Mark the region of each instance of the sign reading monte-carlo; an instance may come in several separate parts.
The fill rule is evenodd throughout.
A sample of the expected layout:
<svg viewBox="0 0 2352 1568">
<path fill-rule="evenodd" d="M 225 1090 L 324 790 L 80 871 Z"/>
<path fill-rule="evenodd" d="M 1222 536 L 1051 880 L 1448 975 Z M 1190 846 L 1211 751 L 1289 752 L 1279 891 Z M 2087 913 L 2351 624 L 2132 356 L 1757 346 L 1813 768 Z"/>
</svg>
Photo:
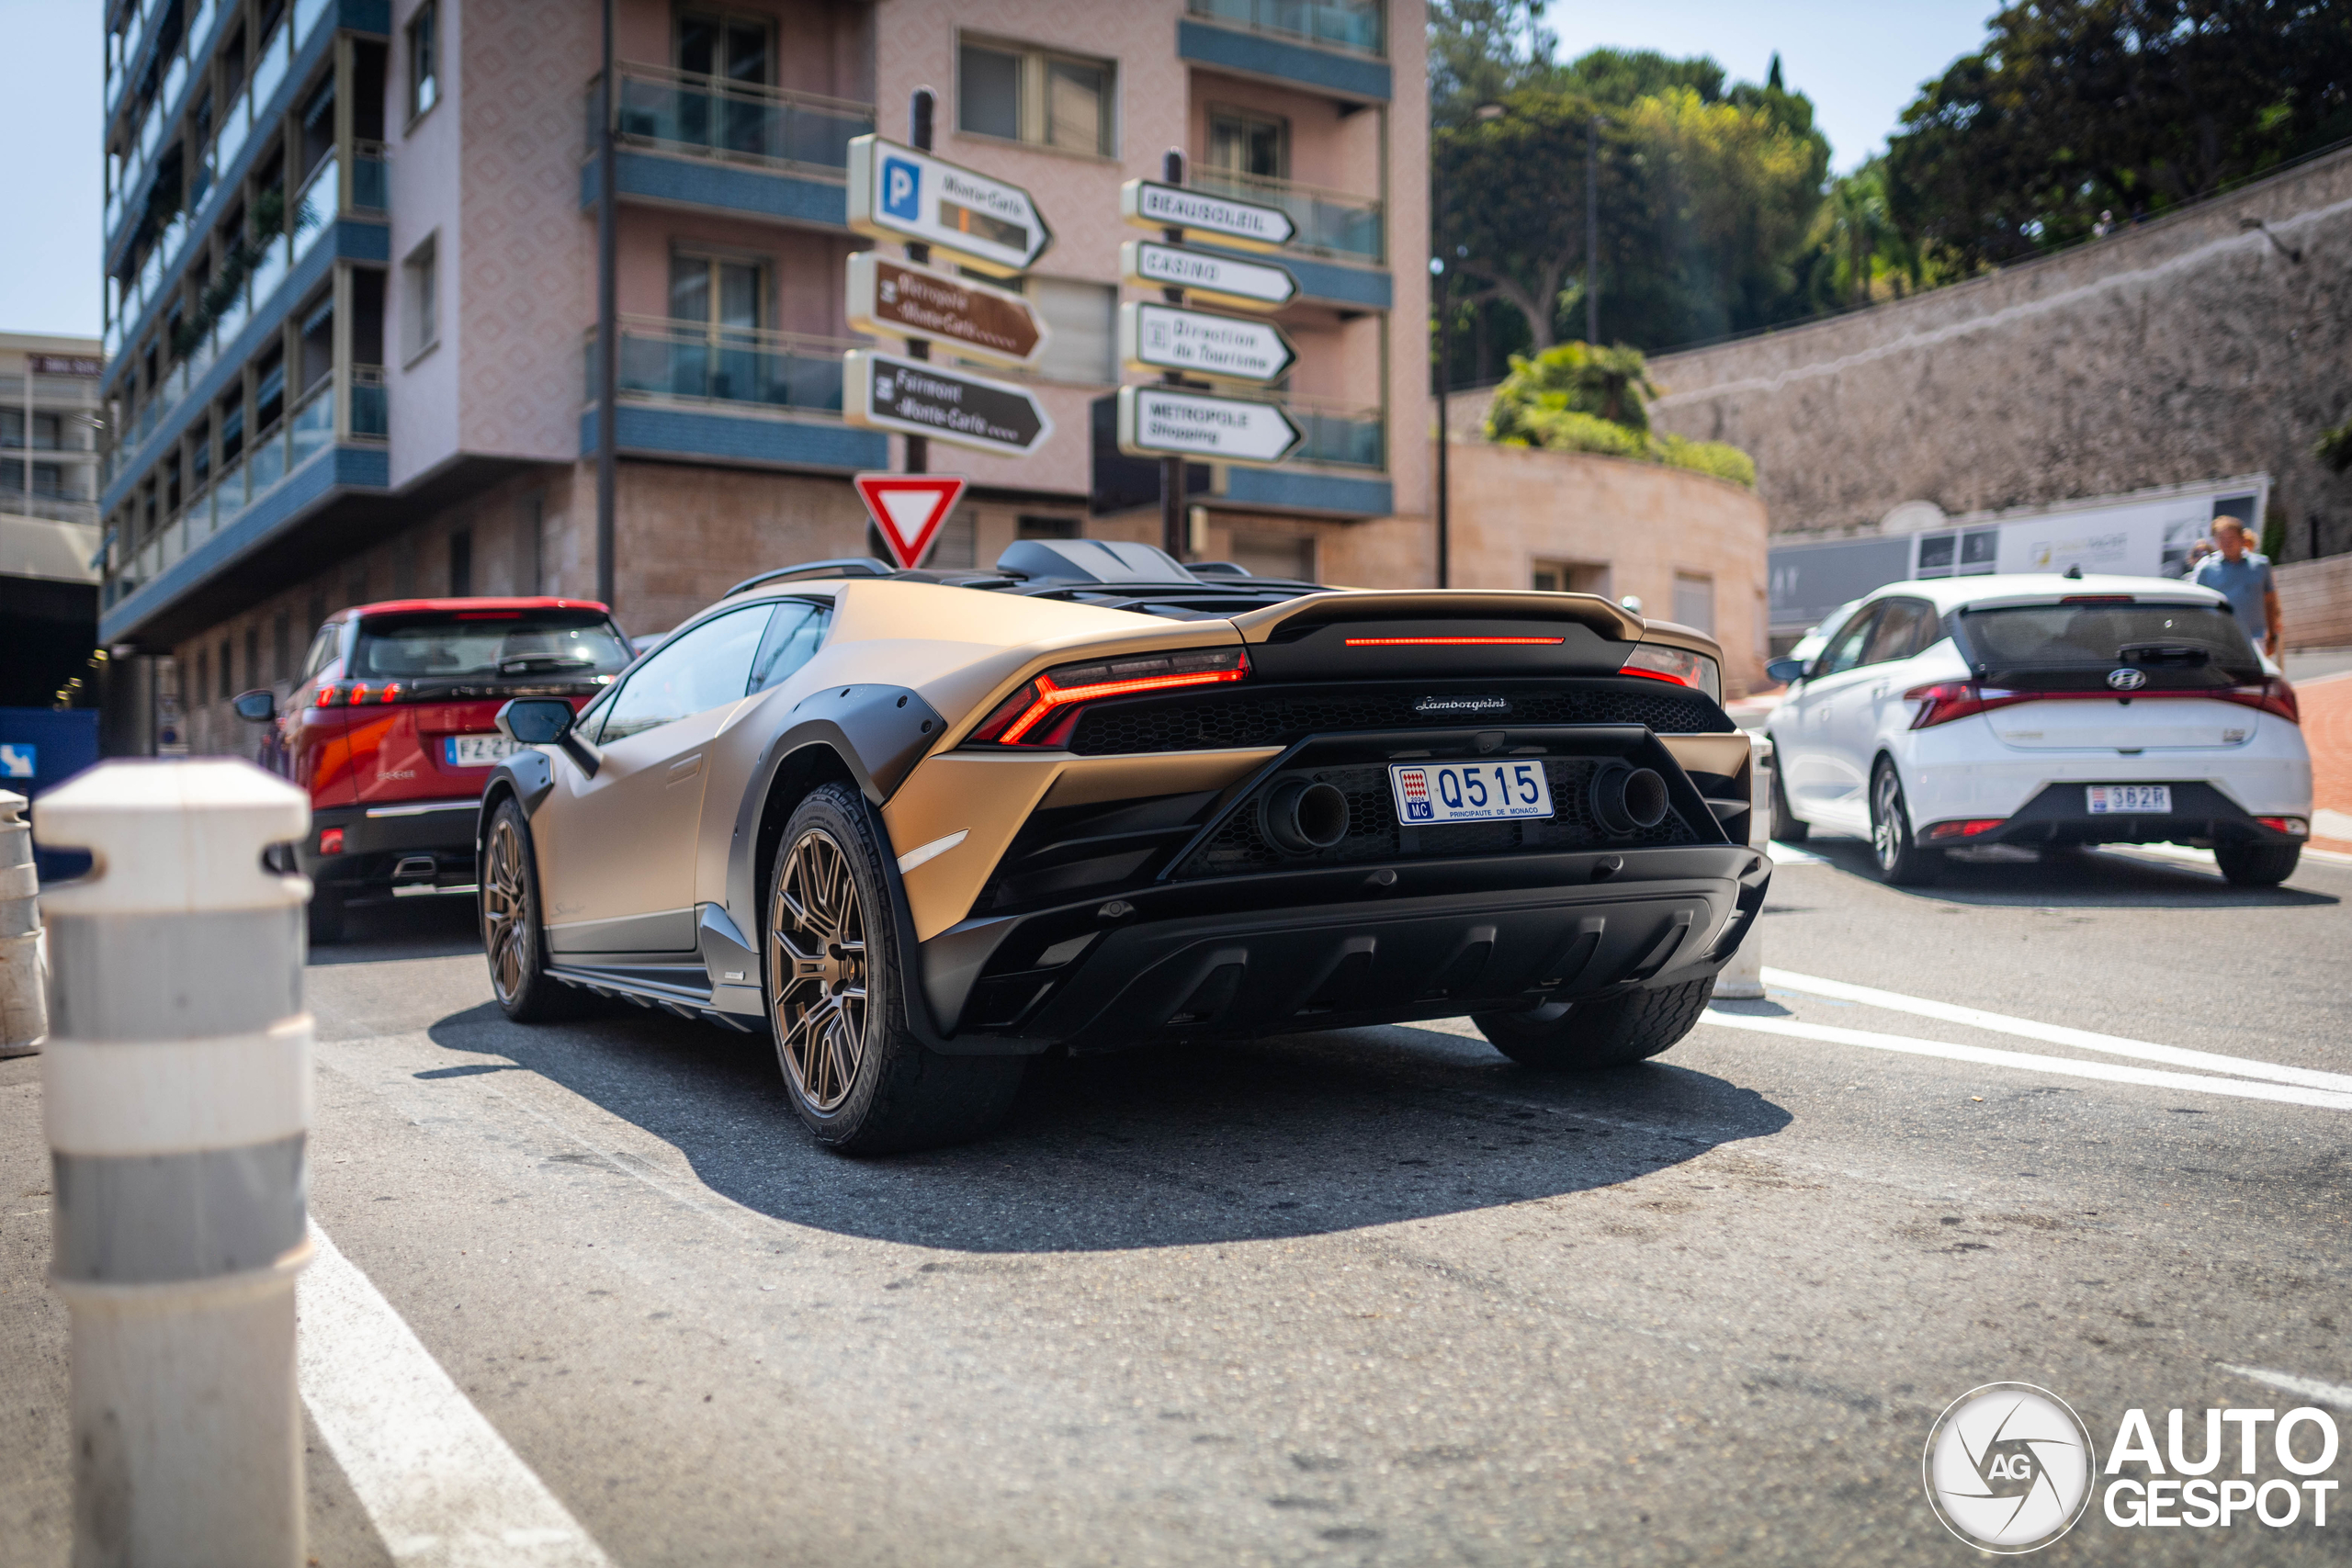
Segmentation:
<svg viewBox="0 0 2352 1568">
<path fill-rule="evenodd" d="M 870 134 L 854 139 L 847 147 L 847 223 L 852 230 L 876 238 L 925 243 L 950 251 L 967 265 L 998 276 L 1015 276 L 1030 268 L 1053 242 L 1053 234 L 1024 188 L 935 158 L 928 153 Z"/>
<path fill-rule="evenodd" d="M 1024 388 L 963 371 L 870 350 L 851 350 L 844 355 L 843 418 L 852 424 L 946 440 L 1001 456 L 1027 456 L 1050 435 L 1053 426 L 1045 410 Z"/>
<path fill-rule="evenodd" d="M 854 330 L 879 336 L 893 335 L 943 344 L 958 353 L 1031 368 L 1042 358 L 1050 329 L 1026 299 L 1014 293 L 865 251 L 848 255 L 846 317 Z"/>
</svg>

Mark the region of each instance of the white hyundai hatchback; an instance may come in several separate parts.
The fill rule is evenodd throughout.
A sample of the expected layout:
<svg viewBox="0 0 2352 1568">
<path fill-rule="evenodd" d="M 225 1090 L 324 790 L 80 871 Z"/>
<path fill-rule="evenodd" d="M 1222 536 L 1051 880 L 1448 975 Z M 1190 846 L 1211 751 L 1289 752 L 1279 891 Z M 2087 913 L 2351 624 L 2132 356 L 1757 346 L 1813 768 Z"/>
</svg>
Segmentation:
<svg viewBox="0 0 2352 1568">
<path fill-rule="evenodd" d="M 1813 825 L 1869 835 L 1883 878 L 1910 886 L 1933 881 L 1950 848 L 1988 843 L 2054 845 L 2167 841 L 2211 849 L 2231 883 L 2274 886 L 2294 871 L 2311 816 L 2312 771 L 2292 689 L 2243 633 L 2221 594 L 2188 583 L 2146 578 L 2013 575 L 1894 583 L 1860 602 L 1810 662 L 1775 661 L 1770 672 L 1792 685 L 1767 724 L 1777 756 L 1776 836 L 1801 840 Z"/>
</svg>

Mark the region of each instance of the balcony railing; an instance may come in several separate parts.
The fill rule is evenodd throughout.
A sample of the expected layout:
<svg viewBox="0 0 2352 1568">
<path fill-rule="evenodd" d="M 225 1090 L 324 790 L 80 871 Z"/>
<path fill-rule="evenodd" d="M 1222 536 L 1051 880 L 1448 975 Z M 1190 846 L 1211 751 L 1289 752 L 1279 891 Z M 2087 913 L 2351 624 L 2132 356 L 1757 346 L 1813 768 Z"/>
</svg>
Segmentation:
<svg viewBox="0 0 2352 1568">
<path fill-rule="evenodd" d="M 1222 196 L 1281 209 L 1291 217 L 1296 231 L 1289 248 L 1360 261 L 1383 262 L 1385 254 L 1382 202 L 1378 198 L 1354 196 L 1278 179 L 1196 166 L 1191 183 L 1198 188 Z"/>
<path fill-rule="evenodd" d="M 622 318 L 618 362 L 620 396 L 632 400 L 713 403 L 797 413 L 839 415 L 842 402 L 843 351 L 867 345 L 863 340 L 833 339 L 770 332 L 731 330 L 715 333 L 697 323 L 680 323 L 656 318 Z M 594 330 L 588 333 L 587 386 L 592 402 L 597 388 Z"/>
<path fill-rule="evenodd" d="M 845 168 L 848 141 L 876 129 L 873 106 L 640 64 L 620 65 L 615 131 L 620 141 L 675 153 L 838 175 Z M 589 150 L 594 148 L 597 91 L 592 81 L 588 99 Z"/>
<path fill-rule="evenodd" d="M 11 460 L 0 466 L 7 477 L 0 477 L 0 513 L 47 520 L 77 523 L 94 523 L 97 521 L 97 502 L 94 500 L 51 496 L 37 491 L 28 498 L 21 490 L 21 480 L 14 478 L 15 462 Z"/>
<path fill-rule="evenodd" d="M 1385 468 L 1385 422 L 1381 409 L 1358 407 L 1302 397 L 1285 397 L 1281 400 L 1286 412 L 1305 434 L 1305 441 L 1293 457 L 1297 460 L 1381 470 Z"/>
<path fill-rule="evenodd" d="M 384 143 L 375 141 L 358 140 L 354 142 L 350 206 L 355 211 L 381 212 L 389 209 L 389 182 Z"/>
<path fill-rule="evenodd" d="M 350 372 L 348 434 L 356 440 L 381 441 L 389 438 L 389 405 L 383 366 L 354 365 Z"/>
<path fill-rule="evenodd" d="M 1238 27 L 1375 56 L 1384 55 L 1383 7 L 1378 0 L 1187 0 L 1191 15 Z"/>
</svg>

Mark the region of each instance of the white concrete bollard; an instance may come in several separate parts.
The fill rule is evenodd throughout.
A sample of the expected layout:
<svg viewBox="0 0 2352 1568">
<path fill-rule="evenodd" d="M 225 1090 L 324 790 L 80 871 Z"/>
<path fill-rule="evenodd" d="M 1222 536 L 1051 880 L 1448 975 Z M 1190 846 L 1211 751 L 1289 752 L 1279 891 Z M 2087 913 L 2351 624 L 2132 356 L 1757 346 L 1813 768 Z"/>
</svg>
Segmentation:
<svg viewBox="0 0 2352 1568">
<path fill-rule="evenodd" d="M 1775 763 L 1771 740 L 1758 731 L 1748 732 L 1751 753 L 1751 808 L 1748 818 L 1748 844 L 1756 852 L 1769 855 L 1773 830 L 1771 777 Z M 1713 995 L 1721 999 L 1761 999 L 1766 994 L 1761 977 L 1762 919 L 1760 914 L 1729 963 L 1719 974 Z"/>
<path fill-rule="evenodd" d="M 0 1059 L 35 1054 L 47 1031 L 37 874 L 29 826 L 22 818 L 26 797 L 0 790 Z"/>
<path fill-rule="evenodd" d="M 244 761 L 109 761 L 40 799 L 34 809 L 44 842 L 92 851 L 93 874 L 47 891 L 51 1036 L 44 1058 L 45 1111 L 54 1173 L 52 1283 L 69 1308 L 75 1568 L 295 1568 L 303 1562 L 302 1433 L 296 1383 L 295 1281 L 309 1255 L 305 1142 L 311 1118 L 312 1022 L 302 1003 L 304 879 L 264 868 L 264 848 L 304 835 L 311 813 L 304 794 Z"/>
</svg>

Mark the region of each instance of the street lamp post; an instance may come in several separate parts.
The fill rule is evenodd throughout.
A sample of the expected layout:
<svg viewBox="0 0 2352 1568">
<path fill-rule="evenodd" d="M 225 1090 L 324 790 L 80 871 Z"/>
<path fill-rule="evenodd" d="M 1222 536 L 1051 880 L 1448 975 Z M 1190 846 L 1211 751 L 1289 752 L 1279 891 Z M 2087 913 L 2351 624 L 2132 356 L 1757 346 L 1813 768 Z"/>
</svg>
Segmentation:
<svg viewBox="0 0 2352 1568">
<path fill-rule="evenodd" d="M 1439 287 L 1439 360 L 1437 402 L 1436 585 L 1442 589 L 1450 586 L 1450 495 L 1448 409 L 1451 361 L 1451 276 L 1442 258 L 1432 256 L 1428 265 Z"/>
</svg>

